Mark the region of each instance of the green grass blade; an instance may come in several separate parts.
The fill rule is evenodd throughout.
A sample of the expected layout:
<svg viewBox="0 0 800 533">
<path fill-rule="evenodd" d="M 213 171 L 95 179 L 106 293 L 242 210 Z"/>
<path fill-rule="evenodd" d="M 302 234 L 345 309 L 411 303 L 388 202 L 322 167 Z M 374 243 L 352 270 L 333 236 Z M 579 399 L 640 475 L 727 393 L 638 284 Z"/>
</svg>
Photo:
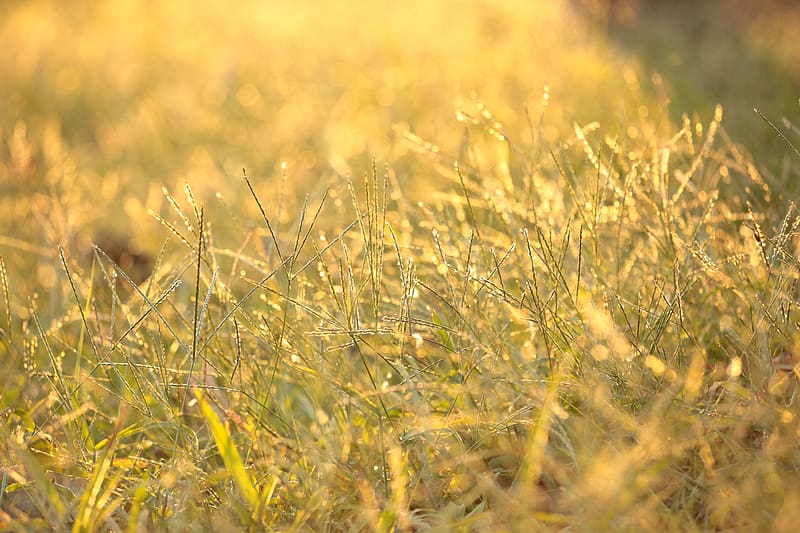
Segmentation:
<svg viewBox="0 0 800 533">
<path fill-rule="evenodd" d="M 249 474 L 246 469 L 230 434 L 208 402 L 204 398 L 200 390 L 195 389 L 194 393 L 198 400 L 203 416 L 207 423 L 222 458 L 235 483 L 250 506 L 254 511 L 259 506 L 260 496 Z"/>
</svg>

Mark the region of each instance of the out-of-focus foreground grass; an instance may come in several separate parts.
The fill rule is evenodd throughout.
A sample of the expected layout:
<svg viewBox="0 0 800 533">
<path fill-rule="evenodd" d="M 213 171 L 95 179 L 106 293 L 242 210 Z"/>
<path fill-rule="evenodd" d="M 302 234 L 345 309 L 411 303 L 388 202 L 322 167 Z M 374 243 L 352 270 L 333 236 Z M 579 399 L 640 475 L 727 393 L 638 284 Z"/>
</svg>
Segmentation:
<svg viewBox="0 0 800 533">
<path fill-rule="evenodd" d="M 583 530 L 791 529 L 798 522 L 797 301 L 799 213 L 792 203 L 800 162 L 795 154 L 798 64 L 785 42 L 798 32 L 797 13 L 776 1 L 755 13 L 744 1 L 655 7 L 646 0 L 607 2 L 238 2 L 119 2 L 90 5 L 40 1 L 0 4 L 0 151 L 0 356 L 8 369 L 0 380 L 1 438 L 0 524 L 11 529 L 142 530 L 248 527 L 286 530 L 534 530 L 569 526 Z M 751 109 L 757 106 L 787 137 L 783 139 Z"/>
</svg>

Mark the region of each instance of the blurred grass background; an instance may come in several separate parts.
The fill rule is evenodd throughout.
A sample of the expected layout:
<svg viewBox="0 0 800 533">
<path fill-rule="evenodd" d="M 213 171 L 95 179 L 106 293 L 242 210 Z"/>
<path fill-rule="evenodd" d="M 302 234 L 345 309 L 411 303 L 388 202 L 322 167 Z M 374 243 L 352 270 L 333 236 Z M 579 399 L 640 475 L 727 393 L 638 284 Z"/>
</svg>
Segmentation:
<svg viewBox="0 0 800 533">
<path fill-rule="evenodd" d="M 421 198 L 437 185 L 419 167 L 400 131 L 411 131 L 456 156 L 464 133 L 455 119 L 458 106 L 486 102 L 508 130 L 527 135 L 525 105 L 537 116 L 542 92 L 548 82 L 553 96 L 545 125 L 545 137 L 552 142 L 575 122 L 601 121 L 618 130 L 647 98 L 630 92 L 638 66 L 625 66 L 616 55 L 588 35 L 587 24 L 560 2 L 514 2 L 485 4 L 478 2 L 345 3 L 307 2 L 291 5 L 275 2 L 240 2 L 233 9 L 223 2 L 112 2 L 89 6 L 36 1 L 4 4 L 0 44 L 9 52 L 0 60 L 2 161 L 4 237 L 21 239 L 42 253 L 56 242 L 86 241 L 102 231 L 126 235 L 152 251 L 161 241 L 158 224 L 146 215 L 146 209 L 163 210 L 162 184 L 172 191 L 186 180 L 206 202 L 219 192 L 227 203 L 252 212 L 253 206 L 242 198 L 241 168 L 246 167 L 273 209 L 280 194 L 280 163 L 287 162 L 287 220 L 297 211 L 298 198 L 340 181 L 349 169 L 360 175 L 374 158 L 390 163 L 409 199 Z M 625 82 L 623 68 L 633 68 Z"/>
<path fill-rule="evenodd" d="M 278 197 L 280 163 L 288 163 L 289 202 L 333 182 L 355 166 L 359 174 L 373 157 L 392 166 L 409 198 L 421 198 L 434 183 L 424 177 L 400 132 L 409 130 L 456 156 L 463 139 L 455 119 L 457 108 L 483 101 L 520 143 L 530 142 L 525 107 L 538 116 L 541 93 L 548 84 L 552 97 L 544 125 L 544 138 L 552 143 L 575 122 L 599 121 L 609 135 L 642 121 L 678 123 L 683 112 L 709 120 L 717 102 L 725 107 L 727 132 L 755 155 L 756 163 L 787 188 L 794 184 L 778 140 L 751 110 L 756 106 L 774 121 L 797 115 L 798 62 L 793 51 L 798 15 L 791 2 L 672 2 L 576 0 L 572 2 L 438 2 L 304 3 L 240 2 L 233 9 L 218 1 L 154 3 L 115 1 L 94 6 L 42 1 L 3 3 L 0 43 L 9 52 L 0 59 L 0 134 L 2 138 L 3 236 L 42 246 L 97 234 L 100 229 L 132 235 L 149 249 L 161 241 L 150 233 L 158 227 L 144 212 L 164 205 L 159 188 L 189 181 L 205 199 L 218 192 L 231 204 L 241 204 L 241 167 L 246 167 L 270 198 Z"/>
<path fill-rule="evenodd" d="M 638 61 L 644 70 L 658 73 L 670 83 L 671 117 L 676 122 L 682 113 L 709 114 L 718 102 L 725 108 L 725 128 L 735 140 L 750 151 L 757 165 L 776 179 L 778 188 L 788 187 L 796 194 L 795 176 L 787 174 L 786 163 L 787 154 L 781 153 L 775 134 L 757 120 L 752 108 L 757 108 L 778 125 L 784 116 L 797 123 L 800 80 L 800 63 L 796 48 L 790 45 L 800 37 L 800 6 L 795 2 L 783 0 L 756 2 L 745 0 L 694 2 L 686 0 L 663 2 L 648 0 L 621 0 L 609 4 L 587 0 L 595 20 L 604 20 L 612 47 Z"/>
<path fill-rule="evenodd" d="M 381 152 L 392 159 L 390 127 L 396 123 L 425 126 L 422 136 L 448 132 L 456 95 L 478 93 L 485 101 L 509 106 L 495 110 L 507 120 L 519 120 L 522 106 L 537 99 L 547 79 L 567 118 L 620 120 L 620 105 L 629 98 L 621 82 L 624 67 L 632 68 L 646 85 L 653 71 L 668 80 L 673 119 L 683 112 L 710 111 L 716 103 L 730 104 L 734 137 L 753 122 L 748 110 L 758 105 L 766 112 L 785 113 L 796 101 L 790 91 L 798 76 L 791 46 L 794 10 L 769 1 L 754 8 L 747 2 L 671 3 L 585 0 L 577 16 L 564 2 L 452 3 L 411 3 L 402 7 L 386 2 L 345 4 L 333 7 L 321 2 L 286 6 L 278 3 L 242 2 L 233 10 L 215 2 L 143 6 L 137 2 L 112 2 L 97 6 L 67 6 L 49 2 L 4 3 L 2 42 L 11 52 L 2 61 L 5 137 L 10 138 L 15 122 L 25 122 L 33 136 L 50 131 L 50 143 L 60 138 L 75 156 L 99 158 L 95 173 L 141 167 L 143 175 L 192 173 L 196 167 L 216 163 L 205 172 L 234 174 L 243 160 L 260 156 L 251 166 L 258 172 L 274 171 L 274 161 L 287 160 L 302 170 Z M 603 32 L 615 48 L 603 47 Z M 548 122 L 563 123 L 558 113 Z"/>
</svg>

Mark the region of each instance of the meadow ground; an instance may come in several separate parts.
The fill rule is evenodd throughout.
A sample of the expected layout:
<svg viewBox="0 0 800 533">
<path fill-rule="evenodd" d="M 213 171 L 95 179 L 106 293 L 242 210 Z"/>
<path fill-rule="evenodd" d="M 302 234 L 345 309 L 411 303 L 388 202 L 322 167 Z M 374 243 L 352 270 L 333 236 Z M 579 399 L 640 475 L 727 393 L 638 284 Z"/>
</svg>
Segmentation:
<svg viewBox="0 0 800 533">
<path fill-rule="evenodd" d="M 0 5 L 0 161 L 0 438 L 0 529 L 16 530 L 540 531 L 794 530 L 800 519 L 800 415 L 798 411 L 800 252 L 798 101 L 800 10 L 780 0 L 658 3 L 650 0 L 502 2 L 187 2 L 79 4 L 37 0 Z"/>
</svg>

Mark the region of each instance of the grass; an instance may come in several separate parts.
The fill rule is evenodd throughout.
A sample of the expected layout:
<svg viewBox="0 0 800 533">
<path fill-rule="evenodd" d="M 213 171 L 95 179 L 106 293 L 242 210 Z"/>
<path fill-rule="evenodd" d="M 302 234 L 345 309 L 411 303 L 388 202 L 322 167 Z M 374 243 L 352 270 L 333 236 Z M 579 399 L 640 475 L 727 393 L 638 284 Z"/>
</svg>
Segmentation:
<svg viewBox="0 0 800 533">
<path fill-rule="evenodd" d="M 172 2 L 142 15 L 138 7 L 115 1 L 93 11 L 47 2 L 5 7 L 0 43 L 15 43 L 17 56 L 0 59 L 2 86 L 0 187 L 0 354 L 8 369 L 0 380 L 0 525 L 9 530 L 55 530 L 527 531 L 570 529 L 584 531 L 792 530 L 798 520 L 798 296 L 800 210 L 790 199 L 799 168 L 796 134 L 771 107 L 751 115 L 746 127 L 767 133 L 751 146 L 739 144 L 739 102 L 751 102 L 745 89 L 732 89 L 742 99 L 699 112 L 680 108 L 684 73 L 653 75 L 630 49 L 621 54 L 600 24 L 583 18 L 567 4 L 358 6 L 243 4 L 237 9 Z M 215 26 L 214 37 L 194 28 Z M 675 46 L 692 49 L 690 36 Z M 726 129 L 729 107 L 737 120 Z"/>
</svg>

